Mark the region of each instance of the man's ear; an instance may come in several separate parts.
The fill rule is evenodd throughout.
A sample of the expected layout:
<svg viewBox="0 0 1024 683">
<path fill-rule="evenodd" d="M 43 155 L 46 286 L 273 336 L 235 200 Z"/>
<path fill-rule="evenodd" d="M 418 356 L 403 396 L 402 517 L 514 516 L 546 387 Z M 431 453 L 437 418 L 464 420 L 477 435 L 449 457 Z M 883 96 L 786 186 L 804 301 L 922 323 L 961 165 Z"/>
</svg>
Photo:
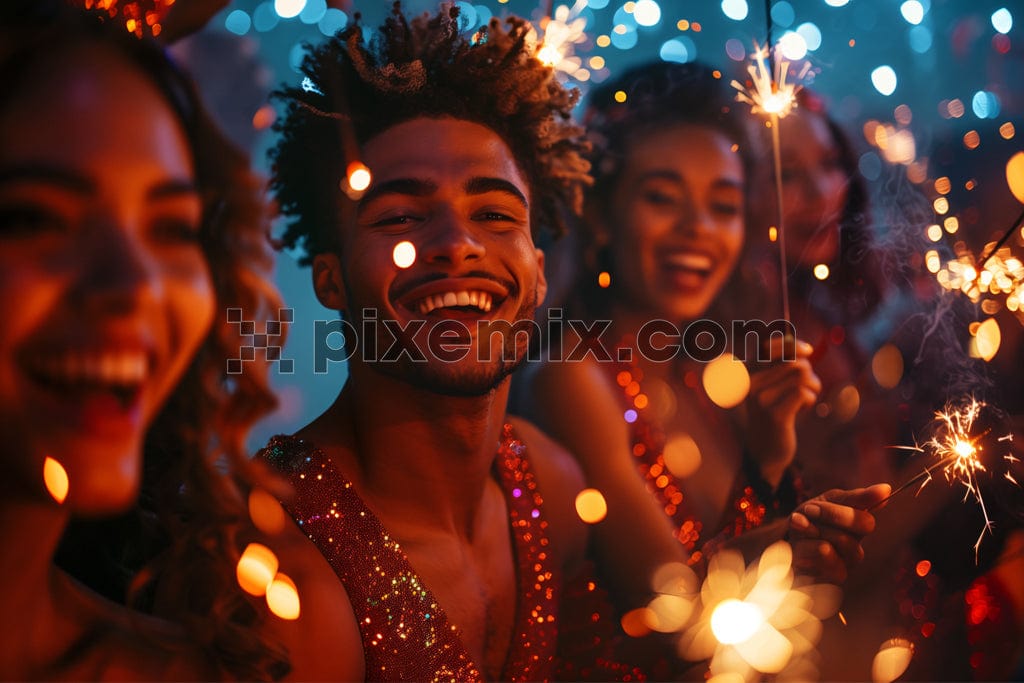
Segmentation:
<svg viewBox="0 0 1024 683">
<path fill-rule="evenodd" d="M 536 306 L 540 307 L 546 297 L 547 289 L 547 284 L 544 270 L 545 262 L 545 255 L 542 249 L 536 247 L 535 251 L 538 265 L 538 275 L 536 291 Z"/>
<path fill-rule="evenodd" d="M 344 311 L 347 307 L 347 296 L 339 258 L 337 254 L 331 253 L 323 253 L 314 256 L 312 264 L 312 277 L 314 290 L 318 300 L 326 308 L 337 311 Z"/>
</svg>

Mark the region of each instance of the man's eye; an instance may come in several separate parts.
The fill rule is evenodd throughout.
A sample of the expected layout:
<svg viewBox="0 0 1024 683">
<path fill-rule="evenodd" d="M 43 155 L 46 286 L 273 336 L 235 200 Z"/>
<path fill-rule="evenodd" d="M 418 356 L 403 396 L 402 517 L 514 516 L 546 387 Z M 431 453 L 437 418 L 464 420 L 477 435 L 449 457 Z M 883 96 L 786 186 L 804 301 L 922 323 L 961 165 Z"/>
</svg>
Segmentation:
<svg viewBox="0 0 1024 683">
<path fill-rule="evenodd" d="M 416 220 L 415 217 L 408 215 L 397 215 L 393 216 L 389 216 L 378 220 L 371 224 L 375 227 L 400 226 L 410 224 Z"/>
<path fill-rule="evenodd" d="M 514 221 L 514 218 L 504 213 L 496 211 L 486 211 L 479 215 L 483 220 L 494 221 Z"/>
</svg>

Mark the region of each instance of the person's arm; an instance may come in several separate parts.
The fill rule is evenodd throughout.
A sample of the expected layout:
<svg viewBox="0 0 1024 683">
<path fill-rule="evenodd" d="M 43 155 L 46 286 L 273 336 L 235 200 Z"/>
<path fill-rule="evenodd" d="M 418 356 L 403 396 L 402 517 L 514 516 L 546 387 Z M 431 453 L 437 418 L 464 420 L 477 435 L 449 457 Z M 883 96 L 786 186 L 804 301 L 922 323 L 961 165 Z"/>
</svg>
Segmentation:
<svg viewBox="0 0 1024 683">
<path fill-rule="evenodd" d="M 514 381 L 527 383 L 519 410 L 571 452 L 582 468 L 588 486 L 599 489 L 607 504 L 607 517 L 590 528 L 598 565 L 613 600 L 622 611 L 646 605 L 651 595 L 650 581 L 658 567 L 670 562 L 687 562 L 685 550 L 673 535 L 670 522 L 646 487 L 634 463 L 629 432 L 619 403 L 601 367 L 590 358 L 582 362 L 561 362 L 529 367 L 526 376 L 517 376 Z"/>
<path fill-rule="evenodd" d="M 360 681 L 365 679 L 365 662 L 361 636 L 350 600 L 340 580 L 317 548 L 289 518 L 285 530 L 274 536 L 269 546 L 277 553 L 280 563 L 279 571 L 289 576 L 295 583 L 300 599 L 300 615 L 297 620 L 287 621 L 274 617 L 270 618 L 270 631 L 287 648 L 291 669 L 285 680 L 300 681 Z"/>
</svg>

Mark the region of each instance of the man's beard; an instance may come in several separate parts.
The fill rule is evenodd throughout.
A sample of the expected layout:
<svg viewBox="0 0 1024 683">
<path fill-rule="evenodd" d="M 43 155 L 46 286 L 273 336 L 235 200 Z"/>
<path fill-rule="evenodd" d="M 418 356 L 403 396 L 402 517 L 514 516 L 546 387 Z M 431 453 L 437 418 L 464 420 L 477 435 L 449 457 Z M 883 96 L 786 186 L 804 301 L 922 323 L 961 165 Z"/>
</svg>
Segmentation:
<svg viewBox="0 0 1024 683">
<path fill-rule="evenodd" d="M 523 344 L 517 344 L 518 340 L 526 338 L 521 334 L 504 334 L 502 348 L 496 352 L 489 348 L 485 349 L 481 346 L 490 341 L 489 337 L 478 336 L 477 343 L 468 350 L 465 358 L 457 362 L 446 362 L 434 356 L 429 348 L 409 351 L 414 358 L 421 354 L 427 357 L 427 362 L 414 362 L 408 353 L 403 353 L 398 361 L 368 361 L 367 365 L 382 373 L 407 383 L 419 389 L 445 396 L 462 397 L 474 397 L 486 395 L 499 387 L 505 379 L 527 359 L 529 346 L 528 338 Z M 536 306 L 536 295 L 522 303 L 511 322 L 532 321 Z M 402 348 L 407 348 L 414 342 L 398 340 Z"/>
</svg>

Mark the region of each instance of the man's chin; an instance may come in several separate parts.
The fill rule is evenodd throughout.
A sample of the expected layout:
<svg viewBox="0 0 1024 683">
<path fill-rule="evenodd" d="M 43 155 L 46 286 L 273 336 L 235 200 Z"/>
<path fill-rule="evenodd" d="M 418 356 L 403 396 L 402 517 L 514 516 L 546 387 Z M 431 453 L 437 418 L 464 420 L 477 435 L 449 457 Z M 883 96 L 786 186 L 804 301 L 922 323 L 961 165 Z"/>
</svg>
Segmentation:
<svg viewBox="0 0 1024 683">
<path fill-rule="evenodd" d="M 404 367 L 388 366 L 378 366 L 384 373 L 401 380 L 418 389 L 442 396 L 467 398 L 487 396 L 499 388 L 522 361 L 520 360 L 512 363 L 495 363 L 482 366 L 478 363 L 472 367 L 462 368 L 453 366 L 435 367 L 428 364 L 408 364 Z"/>
</svg>

